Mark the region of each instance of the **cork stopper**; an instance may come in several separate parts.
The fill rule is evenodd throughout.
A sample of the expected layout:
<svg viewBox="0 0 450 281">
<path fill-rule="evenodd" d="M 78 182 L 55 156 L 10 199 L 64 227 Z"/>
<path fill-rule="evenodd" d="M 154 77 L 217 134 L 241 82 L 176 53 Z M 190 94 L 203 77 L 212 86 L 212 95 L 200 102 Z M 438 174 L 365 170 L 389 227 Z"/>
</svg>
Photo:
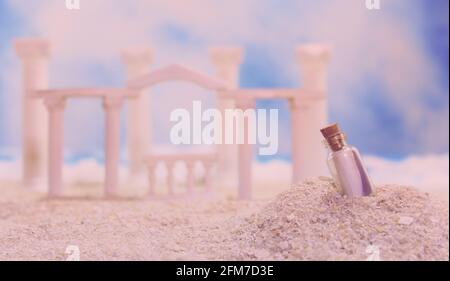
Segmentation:
<svg viewBox="0 0 450 281">
<path fill-rule="evenodd" d="M 345 140 L 345 136 L 341 130 L 340 129 L 337 123 L 328 126 L 320 130 L 322 134 L 326 140 L 329 146 L 333 151 L 337 151 L 343 148 L 346 144 Z"/>
<path fill-rule="evenodd" d="M 337 123 L 332 124 L 320 130 L 325 139 L 328 139 L 338 134 L 342 133 Z"/>
</svg>

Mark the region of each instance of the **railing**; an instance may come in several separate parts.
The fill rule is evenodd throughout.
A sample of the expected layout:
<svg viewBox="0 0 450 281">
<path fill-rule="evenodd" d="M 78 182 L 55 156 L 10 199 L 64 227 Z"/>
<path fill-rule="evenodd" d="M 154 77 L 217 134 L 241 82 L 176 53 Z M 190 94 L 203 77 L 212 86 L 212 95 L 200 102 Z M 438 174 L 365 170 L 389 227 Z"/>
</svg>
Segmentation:
<svg viewBox="0 0 450 281">
<path fill-rule="evenodd" d="M 174 196 L 175 179 L 174 172 L 175 164 L 180 162 L 184 163 L 186 170 L 185 186 L 188 194 L 194 194 L 195 178 L 194 169 L 196 164 L 199 163 L 204 166 L 204 184 L 206 192 L 211 192 L 213 189 L 213 183 L 212 170 L 217 161 L 217 153 L 191 153 L 187 154 L 183 153 L 184 154 L 156 154 L 147 156 L 145 160 L 148 172 L 149 188 L 148 195 L 151 196 L 155 195 L 156 179 L 156 169 L 159 164 L 162 163 L 166 166 L 167 172 L 166 182 L 169 196 Z"/>
</svg>

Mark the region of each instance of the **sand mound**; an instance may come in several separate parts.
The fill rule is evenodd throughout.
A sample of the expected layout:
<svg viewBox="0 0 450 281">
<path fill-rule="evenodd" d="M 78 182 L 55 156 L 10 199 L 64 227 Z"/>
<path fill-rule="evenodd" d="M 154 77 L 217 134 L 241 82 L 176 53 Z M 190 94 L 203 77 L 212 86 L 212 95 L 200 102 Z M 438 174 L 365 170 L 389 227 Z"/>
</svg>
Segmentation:
<svg viewBox="0 0 450 281">
<path fill-rule="evenodd" d="M 448 203 L 434 200 L 428 195 L 409 187 L 389 185 L 377 187 L 374 193 L 369 197 L 354 199 L 344 197 L 336 192 L 330 180 L 325 177 L 308 181 L 281 194 L 272 202 L 253 215 L 247 218 L 233 229 L 234 240 L 240 244 L 240 258 L 268 260 L 274 259 L 311 260 L 435 260 L 449 260 L 449 214 Z"/>
<path fill-rule="evenodd" d="M 33 193 L 14 185 L 3 184 L 0 200 L 0 260 L 65 260 L 67 256 L 66 250 L 69 245 L 79 246 L 81 260 L 283 260 L 365 260 L 369 258 L 387 260 L 449 260 L 449 209 L 447 201 L 436 201 L 431 197 L 412 188 L 391 185 L 378 187 L 373 196 L 354 200 L 341 197 L 334 189 L 330 181 L 323 178 L 308 181 L 281 194 L 268 205 L 267 201 L 203 200 L 180 200 L 166 201 L 144 200 L 98 200 L 74 199 L 48 200 L 42 195 Z M 75 186 L 77 190 L 85 190 L 86 186 Z M 100 194 L 103 187 L 97 186 Z"/>
</svg>

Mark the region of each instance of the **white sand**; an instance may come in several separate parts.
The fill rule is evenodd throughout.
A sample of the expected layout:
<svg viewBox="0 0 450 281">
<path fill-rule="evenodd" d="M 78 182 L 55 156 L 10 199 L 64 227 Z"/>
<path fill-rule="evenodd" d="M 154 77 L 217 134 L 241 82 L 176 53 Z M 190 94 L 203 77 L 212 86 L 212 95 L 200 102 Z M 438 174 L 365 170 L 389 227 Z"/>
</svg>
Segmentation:
<svg viewBox="0 0 450 281">
<path fill-rule="evenodd" d="M 393 186 L 380 186 L 373 196 L 358 201 L 340 197 L 326 179 L 311 181 L 282 193 L 268 205 L 266 201 L 240 202 L 229 199 L 222 199 L 215 201 L 186 201 L 116 200 L 80 199 L 48 200 L 42 195 L 27 191 L 11 183 L 4 183 L 0 200 L 0 260 L 64 260 L 66 247 L 73 244 L 79 247 L 81 260 L 131 260 L 250 259 L 270 260 L 274 259 L 303 260 L 365 260 L 376 246 L 382 260 L 449 260 L 448 201 L 439 201 L 413 189 Z"/>
<path fill-rule="evenodd" d="M 343 197 L 337 193 L 329 178 L 322 178 L 308 181 L 283 193 L 257 213 L 245 219 L 243 223 L 232 230 L 243 249 L 254 249 L 244 253 L 241 258 L 305 260 L 366 260 L 376 249 L 379 260 L 449 260 L 449 216 L 448 201 L 437 199 L 410 187 L 390 185 L 378 186 L 372 196 L 354 199 Z"/>
</svg>

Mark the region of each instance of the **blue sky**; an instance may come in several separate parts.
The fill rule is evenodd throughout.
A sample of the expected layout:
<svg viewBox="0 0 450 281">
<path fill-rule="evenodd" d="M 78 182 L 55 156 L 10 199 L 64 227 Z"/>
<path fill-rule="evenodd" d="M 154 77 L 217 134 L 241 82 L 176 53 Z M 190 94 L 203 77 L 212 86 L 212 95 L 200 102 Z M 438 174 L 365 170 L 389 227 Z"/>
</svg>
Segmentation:
<svg viewBox="0 0 450 281">
<path fill-rule="evenodd" d="M 240 85 L 244 88 L 259 88 L 296 87 L 300 85 L 292 53 L 296 44 L 314 41 L 330 42 L 335 48 L 334 58 L 330 66 L 329 89 L 329 121 L 338 121 L 347 133 L 351 142 L 364 153 L 390 158 L 400 158 L 415 154 L 448 153 L 448 98 L 449 94 L 448 65 L 448 10 L 449 0 L 416 0 L 382 1 L 381 11 L 362 11 L 354 6 L 363 1 L 346 0 L 298 1 L 290 0 L 281 5 L 276 0 L 250 1 L 244 5 L 237 1 L 230 1 L 228 7 L 211 0 L 208 4 L 215 18 L 209 29 L 203 24 L 209 20 L 190 11 L 179 13 L 179 4 L 154 4 L 162 10 L 140 14 L 138 8 L 142 0 L 131 0 L 127 10 L 123 1 L 111 1 L 113 11 L 98 11 L 109 25 L 131 16 L 142 28 L 119 42 L 130 40 L 129 45 L 151 42 L 162 54 L 161 64 L 179 58 L 206 64 L 198 58 L 210 44 L 229 43 L 245 47 L 245 59 L 241 68 Z M 65 40 L 47 17 L 53 14 L 61 1 L 45 0 L 16 1 L 0 0 L 0 61 L 6 61 L 0 74 L 0 155 L 11 147 L 19 147 L 19 132 L 11 128 L 17 123 L 18 99 L 10 96 L 20 94 L 10 92 L 18 89 L 12 85 L 8 69 L 17 70 L 17 62 L 11 49 L 11 40 L 16 37 L 32 35 L 46 36 L 60 44 L 51 67 L 51 85 L 81 84 L 86 85 L 122 85 L 123 73 L 116 48 L 108 48 L 103 54 L 99 47 L 82 45 L 89 37 L 74 29 L 69 17 L 59 19 L 64 30 L 64 21 L 68 21 Z M 102 117 L 97 111 L 95 124 L 89 130 L 95 135 L 87 140 L 72 142 L 68 136 L 67 145 L 80 155 L 100 155 L 102 140 L 101 129 Z M 276 157 L 289 159 L 289 114 L 286 102 L 277 100 L 258 102 L 258 107 L 280 108 L 282 148 Z M 80 114 L 71 108 L 65 123 L 75 123 Z M 68 48 L 71 35 L 80 47 L 72 54 Z M 348 17 L 349 21 L 330 31 L 332 24 Z M 354 24 L 361 22 L 362 16 L 367 30 L 354 28 Z M 393 49 L 401 55 L 388 56 Z M 83 5 L 87 11 L 90 2 L 84 1 Z M 401 49 L 408 47 L 403 56 Z M 105 42 L 110 37 L 105 33 Z M 182 50 L 182 56 L 175 57 Z"/>
</svg>

